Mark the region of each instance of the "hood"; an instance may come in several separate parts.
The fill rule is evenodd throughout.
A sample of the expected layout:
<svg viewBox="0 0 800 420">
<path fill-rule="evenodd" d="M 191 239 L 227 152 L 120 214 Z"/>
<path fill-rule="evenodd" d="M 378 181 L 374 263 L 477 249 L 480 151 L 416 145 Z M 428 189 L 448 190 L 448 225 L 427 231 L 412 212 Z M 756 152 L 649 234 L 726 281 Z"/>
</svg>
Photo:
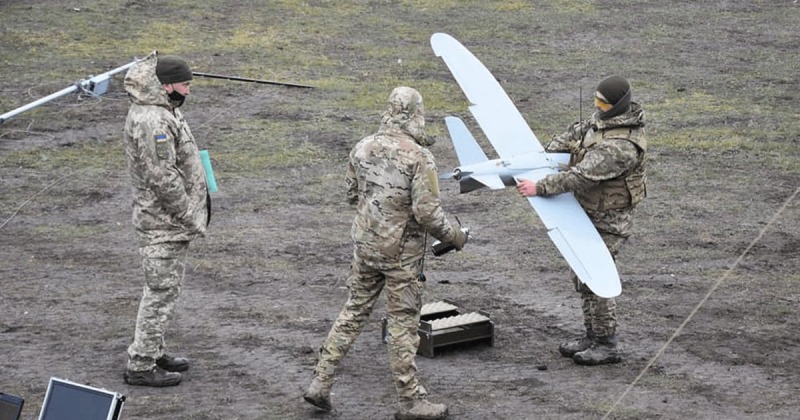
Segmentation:
<svg viewBox="0 0 800 420">
<path fill-rule="evenodd" d="M 434 144 L 435 139 L 427 135 L 425 128 L 424 106 L 422 97 L 417 90 L 409 87 L 402 86 L 394 89 L 388 99 L 388 108 L 382 115 L 380 132 L 386 132 L 390 130 L 400 130 L 411 136 L 420 145 L 424 147 L 428 147 Z"/>
<path fill-rule="evenodd" d="M 170 107 L 169 99 L 166 92 L 163 88 L 156 75 L 156 66 L 158 59 L 158 51 L 154 51 L 146 57 L 137 61 L 128 71 L 124 79 L 124 86 L 131 102 L 141 105 L 152 105 Z"/>
</svg>

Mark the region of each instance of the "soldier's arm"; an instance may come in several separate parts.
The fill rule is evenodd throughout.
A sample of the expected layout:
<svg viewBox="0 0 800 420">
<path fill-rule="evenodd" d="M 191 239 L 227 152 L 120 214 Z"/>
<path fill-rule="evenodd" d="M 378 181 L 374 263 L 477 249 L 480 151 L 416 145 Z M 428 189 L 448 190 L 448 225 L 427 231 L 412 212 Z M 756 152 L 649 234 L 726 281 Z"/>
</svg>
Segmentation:
<svg viewBox="0 0 800 420">
<path fill-rule="evenodd" d="M 437 239 L 443 242 L 453 242 L 456 234 L 456 229 L 448 220 L 442 207 L 439 192 L 436 166 L 432 156 L 429 151 L 423 150 L 422 157 L 418 163 L 412 182 L 412 208 L 416 221 L 428 232 Z"/>
<path fill-rule="evenodd" d="M 348 162 L 346 174 L 345 181 L 347 188 L 347 200 L 349 204 L 354 205 L 358 203 L 358 183 L 356 173 L 353 164 L 352 155 Z"/>
<path fill-rule="evenodd" d="M 143 172 L 146 176 L 146 183 L 156 196 L 159 203 L 166 211 L 180 219 L 188 210 L 190 200 L 185 188 L 184 180 L 176 166 L 176 131 L 164 121 L 155 120 L 139 124 L 134 134 L 138 144 L 137 152 L 139 155 L 137 159 L 138 164 L 142 166 Z"/>
<path fill-rule="evenodd" d="M 567 130 L 559 135 L 554 136 L 551 140 L 545 147 L 545 151 L 549 153 L 562 153 L 571 152 L 573 144 L 579 142 L 582 136 L 584 124 L 581 122 L 575 122 L 569 126 Z"/>
<path fill-rule="evenodd" d="M 569 192 L 581 191 L 596 185 L 600 182 L 618 177 L 631 169 L 637 164 L 638 152 L 635 145 L 626 140 L 618 139 L 609 139 L 589 151 L 581 162 L 565 171 L 550 175 L 540 180 L 537 184 L 537 195 L 548 196 Z"/>
</svg>

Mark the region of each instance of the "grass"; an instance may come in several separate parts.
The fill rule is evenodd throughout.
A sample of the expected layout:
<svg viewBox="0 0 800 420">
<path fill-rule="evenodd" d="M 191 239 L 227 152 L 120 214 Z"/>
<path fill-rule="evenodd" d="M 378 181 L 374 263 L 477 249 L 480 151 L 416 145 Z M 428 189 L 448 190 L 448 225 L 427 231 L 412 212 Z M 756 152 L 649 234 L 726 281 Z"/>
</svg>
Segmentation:
<svg viewBox="0 0 800 420">
<path fill-rule="evenodd" d="M 230 173 L 249 173 L 258 172 L 266 168 L 282 168 L 315 163 L 324 159 L 325 153 L 319 146 L 307 141 L 296 142 L 289 134 L 293 127 L 292 122 L 269 121 L 261 119 L 241 119 L 234 124 L 238 127 L 237 132 L 225 134 L 221 137 L 215 158 L 224 163 L 225 170 Z"/>
<path fill-rule="evenodd" d="M 389 7 L 393 13 L 376 13 L 370 2 L 314 2 L 287 0 L 266 3 L 251 1 L 248 15 L 228 16 L 223 0 L 198 2 L 182 0 L 154 6 L 140 1 L 89 0 L 78 6 L 46 5 L 31 17 L 25 4 L 8 5 L 0 20 L 6 30 L 3 36 L 3 64 L 9 66 L 9 85 L 28 86 L 47 80 L 67 83 L 152 51 L 186 56 L 202 70 L 311 84 L 320 92 L 313 110 L 337 109 L 352 115 L 379 115 L 393 86 L 410 85 L 422 91 L 429 113 L 438 119 L 446 115 L 467 115 L 468 103 L 442 62 L 431 52 L 428 39 L 433 32 L 449 32 L 461 39 L 500 80 L 543 142 L 577 118 L 578 107 L 573 98 L 581 86 L 587 99 L 595 82 L 613 68 L 630 74 L 650 119 L 650 146 L 656 149 L 719 151 L 738 150 L 754 154 L 758 163 L 793 172 L 800 170 L 800 163 L 791 158 L 800 122 L 793 115 L 794 94 L 785 92 L 793 71 L 791 60 L 774 60 L 774 51 L 765 47 L 743 54 L 723 55 L 711 48 L 711 59 L 730 61 L 738 71 L 716 75 L 700 67 L 696 59 L 681 67 L 682 60 L 703 56 L 699 49 L 705 41 L 696 37 L 692 28 L 698 18 L 675 15 L 677 8 L 658 8 L 652 12 L 665 14 L 658 25 L 627 26 L 626 36 L 634 41 L 624 45 L 642 50 L 620 50 L 615 42 L 597 42 L 604 35 L 602 24 L 616 13 L 587 1 L 504 2 L 407 0 Z M 343 132 L 335 120 L 323 116 L 298 123 L 241 118 L 235 122 L 236 132 L 222 133 L 216 156 L 230 174 L 322 162 L 331 156 L 306 138 L 313 132 Z M 30 149 L 4 154 L 0 159 L 2 166 L 38 169 L 73 168 L 118 169 L 122 164 L 120 155 L 111 144 L 83 144 L 69 149 Z M 770 27 L 757 40 L 768 47 L 790 48 L 791 32 Z M 689 49 L 678 59 L 651 53 L 678 41 Z M 754 24 L 749 15 L 732 10 L 713 16 L 714 20 Z M 731 36 L 745 36 L 771 21 L 748 28 L 738 25 L 729 29 Z M 28 98 L 16 95 L 17 101 L 5 95 L 0 103 L 5 108 L 22 105 Z M 277 103 L 269 106 L 289 112 L 311 104 Z M 487 39 L 506 39 L 508 45 L 500 51 L 484 44 Z M 470 16 L 482 16 L 486 22 L 511 22 L 503 25 L 473 25 Z M 431 134 L 444 135 L 443 124 L 439 120 L 430 124 Z M 360 135 L 376 124 L 361 121 Z M 769 19 L 784 23 L 789 18 L 778 13 Z M 204 82 L 212 90 L 227 82 Z M 557 40 L 572 36 L 576 41 L 565 45 Z M 674 75 L 659 73 L 659 68 L 672 68 Z M 746 88 L 760 82 L 756 90 Z"/>
<path fill-rule="evenodd" d="M 592 84 L 598 76 L 592 61 L 617 54 L 612 44 L 586 47 L 589 36 L 602 29 L 585 22 L 605 21 L 611 12 L 588 1 L 505 2 L 405 1 L 394 7 L 409 19 L 390 19 L 388 15 L 373 13 L 368 2 L 310 2 L 300 1 L 253 2 L 249 16 L 226 17 L 224 1 L 177 1 L 162 5 L 162 13 L 149 13 L 146 2 L 120 2 L 93 0 L 76 7 L 52 6 L 38 13 L 38 25 L 32 26 L 33 19 L 17 19 L 25 4 L 13 5 L 0 21 L 7 29 L 5 50 L 24 52 L 17 63 L 5 62 L 21 69 L 56 56 L 58 64 L 31 74 L 15 72 L 24 84 L 31 84 L 33 78 L 53 80 L 70 73 L 72 80 L 97 70 L 91 61 L 122 64 L 134 56 L 142 56 L 153 50 L 185 55 L 203 67 L 214 68 L 214 54 L 241 57 L 236 68 L 228 70 L 246 77 L 279 78 L 313 83 L 323 89 L 354 92 L 347 105 L 355 111 L 369 111 L 380 108 L 388 90 L 399 84 L 415 85 L 424 93 L 429 109 L 451 113 L 466 108 L 464 99 L 450 79 L 430 79 L 431 74 L 448 76 L 442 65 L 429 49 L 427 38 L 435 30 L 448 28 L 440 20 L 454 9 L 473 10 L 475 15 L 490 16 L 517 15 L 520 22 L 530 22 L 533 28 L 463 24 L 455 19 L 456 34 L 497 74 L 521 76 L 539 69 L 560 69 L 575 74 L 577 84 Z M 745 92 L 720 100 L 698 90 L 687 95 L 668 95 L 646 105 L 662 126 L 701 124 L 706 122 L 701 116 L 741 115 Z M 752 133 L 730 133 L 721 128 L 700 131 L 689 127 L 654 140 L 659 147 L 714 147 L 715 142 L 703 140 L 716 135 L 730 138 L 715 147 L 741 147 Z M 675 40 L 690 40 L 689 27 L 667 15 L 660 25 L 628 28 L 629 36 L 638 38 L 646 45 L 664 45 Z M 754 51 L 760 58 L 749 71 L 722 77 L 740 85 L 777 67 L 791 75 L 791 64 L 767 60 L 768 51 Z M 574 118 L 577 110 L 538 110 L 530 119 L 564 122 L 543 123 L 542 131 L 558 131 Z M 643 57 L 622 61 L 630 73 L 657 68 L 660 57 Z M 566 51 L 552 44 L 550 30 L 578 34 L 574 47 Z M 743 118 L 776 115 L 786 122 L 789 115 L 765 101 Z M 800 127 L 795 123 L 761 133 L 761 137 L 783 141 Z M 510 52 L 485 50 L 479 40 L 491 38 L 508 39 Z M 370 38 L 346 36 L 354 31 L 368 31 L 378 38 L 393 37 L 397 42 L 369 42 Z M 654 87 L 648 79 L 640 88 L 645 95 L 650 88 L 673 93 L 678 86 L 667 83 Z M 737 12 L 727 12 L 714 19 L 737 21 L 747 18 Z M 361 63 L 370 69 L 354 74 L 345 69 Z M 514 91 L 527 89 L 524 83 L 510 81 L 507 86 Z M 519 53 L 520 44 L 536 46 L 536 53 Z M 776 88 L 767 86 L 764 95 L 780 93 Z M 43 30 L 29 29 L 42 26 L 44 20 L 52 22 Z M 126 18 L 132 11 L 142 15 L 137 19 Z M 411 43 L 400 43 L 399 39 L 410 39 Z M 175 19 L 177 12 L 186 18 Z M 510 21 L 506 18 L 486 21 Z M 363 20 L 356 26 L 351 22 Z"/>
<path fill-rule="evenodd" d="M 24 149 L 0 155 L 0 168 L 35 169 L 64 174 L 69 170 L 78 170 L 96 173 L 107 171 L 119 171 L 125 169 L 124 154 L 119 154 L 119 144 L 107 142 L 88 142 L 73 145 L 71 147 Z"/>
<path fill-rule="evenodd" d="M 86 225 L 62 224 L 60 225 L 38 226 L 33 229 L 36 235 L 46 238 L 49 241 L 72 241 L 80 239 L 83 240 L 94 240 L 99 237 L 108 232 L 109 226 L 104 224 L 94 225 Z"/>
</svg>

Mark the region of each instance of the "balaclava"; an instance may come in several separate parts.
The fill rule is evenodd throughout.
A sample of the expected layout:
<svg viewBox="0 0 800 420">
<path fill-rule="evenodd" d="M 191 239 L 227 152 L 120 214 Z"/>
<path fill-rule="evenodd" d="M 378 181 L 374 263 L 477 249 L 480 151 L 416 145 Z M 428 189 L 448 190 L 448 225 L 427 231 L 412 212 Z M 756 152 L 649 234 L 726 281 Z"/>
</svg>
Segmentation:
<svg viewBox="0 0 800 420">
<path fill-rule="evenodd" d="M 620 115 L 629 110 L 631 102 L 632 91 L 629 83 L 625 78 L 615 75 L 603 79 L 598 85 L 595 94 L 597 98 L 613 107 L 605 111 L 598 111 L 601 120 L 606 120 L 616 116 Z"/>
</svg>

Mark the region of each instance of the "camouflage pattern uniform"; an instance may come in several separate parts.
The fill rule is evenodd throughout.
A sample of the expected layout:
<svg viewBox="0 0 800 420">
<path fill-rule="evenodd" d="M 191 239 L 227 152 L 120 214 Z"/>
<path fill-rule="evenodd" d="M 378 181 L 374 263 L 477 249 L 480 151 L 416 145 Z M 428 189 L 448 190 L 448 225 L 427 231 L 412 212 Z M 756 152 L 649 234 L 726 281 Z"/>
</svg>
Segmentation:
<svg viewBox="0 0 800 420">
<path fill-rule="evenodd" d="M 342 360 L 364 327 L 382 290 L 386 285 L 390 363 L 400 401 L 423 397 L 425 393 L 416 376 L 415 357 L 419 342 L 418 331 L 423 285 L 418 278 L 425 245 L 423 236 L 426 231 L 443 242 L 453 242 L 458 229 L 450 223 L 441 207 L 434 159 L 430 151 L 423 147 L 432 144 L 424 132 L 424 113 L 421 96 L 413 89 L 400 87 L 392 93 L 388 111 L 384 114 L 379 132 L 360 140 L 351 151 L 346 179 L 349 202 L 358 206 L 351 232 L 354 245 L 354 255 L 348 280 L 349 297 L 321 347 L 319 361 L 315 370 L 317 378 L 331 384 Z"/>
<path fill-rule="evenodd" d="M 614 259 L 630 234 L 632 223 L 632 214 L 635 207 L 646 195 L 646 181 L 644 165 L 646 146 L 644 131 L 644 112 L 639 104 L 632 101 L 630 111 L 603 121 L 595 114 L 583 122 L 574 123 L 566 132 L 553 138 L 546 148 L 547 152 L 571 152 L 569 167 L 564 171 L 546 177 L 537 183 L 537 195 L 547 196 L 568 192 L 573 192 L 604 240 Z M 576 290 L 581 294 L 585 328 L 589 334 L 602 338 L 615 337 L 617 324 L 615 299 L 599 298 L 573 274 Z"/>
<path fill-rule="evenodd" d="M 180 292 L 185 262 L 190 241 L 204 235 L 210 216 L 210 203 L 204 170 L 195 141 L 181 112 L 171 102 L 156 75 L 157 53 L 153 52 L 132 66 L 126 75 L 124 83 L 130 100 L 130 106 L 124 130 L 125 148 L 133 194 L 133 222 L 139 242 L 145 281 L 144 289 L 138 312 L 134 340 L 128 349 L 128 371 L 144 371 L 152 368 L 165 351 L 164 333 L 172 315 Z"/>
</svg>

